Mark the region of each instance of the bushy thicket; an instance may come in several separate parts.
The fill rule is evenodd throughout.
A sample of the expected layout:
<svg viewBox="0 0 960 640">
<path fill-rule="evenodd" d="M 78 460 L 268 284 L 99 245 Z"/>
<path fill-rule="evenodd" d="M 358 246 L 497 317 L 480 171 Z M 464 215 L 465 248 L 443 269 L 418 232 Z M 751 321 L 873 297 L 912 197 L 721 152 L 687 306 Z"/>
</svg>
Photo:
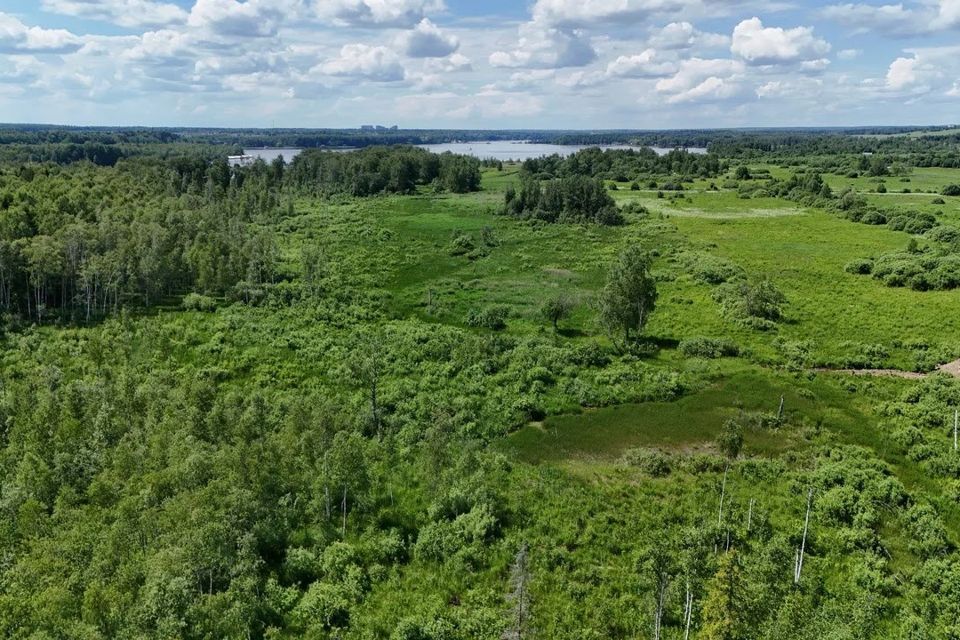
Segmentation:
<svg viewBox="0 0 960 640">
<path fill-rule="evenodd" d="M 568 177 L 552 179 L 542 184 L 534 175 L 525 173 L 522 177 L 519 190 L 509 186 L 505 195 L 503 214 L 511 216 L 534 219 L 552 223 L 594 223 L 604 225 L 620 225 L 624 223 L 624 219 L 601 180 L 575 175 Z"/>
<path fill-rule="evenodd" d="M 381 194 L 411 194 L 420 185 L 434 184 L 453 193 L 463 193 L 480 190 L 480 162 L 474 158 L 449 153 L 438 155 L 416 147 L 400 146 L 395 147 L 374 147 L 347 153 L 316 150 L 307 150 L 299 154 L 291 163 L 287 172 L 287 183 L 300 192 L 325 195 L 346 194 L 360 197 Z"/>
</svg>

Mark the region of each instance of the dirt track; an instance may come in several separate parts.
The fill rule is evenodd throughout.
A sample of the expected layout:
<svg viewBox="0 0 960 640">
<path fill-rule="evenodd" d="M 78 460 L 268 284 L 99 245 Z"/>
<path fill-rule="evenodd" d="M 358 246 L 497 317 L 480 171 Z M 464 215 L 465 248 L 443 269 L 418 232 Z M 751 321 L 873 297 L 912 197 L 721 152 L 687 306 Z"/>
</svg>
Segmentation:
<svg viewBox="0 0 960 640">
<path fill-rule="evenodd" d="M 835 369 L 819 368 L 814 370 L 819 373 L 838 373 L 857 376 L 888 377 L 895 377 L 914 380 L 923 379 L 934 373 L 944 373 L 960 379 L 960 359 L 946 364 L 940 365 L 935 372 L 927 373 L 921 373 L 901 370 L 889 369 Z"/>
</svg>

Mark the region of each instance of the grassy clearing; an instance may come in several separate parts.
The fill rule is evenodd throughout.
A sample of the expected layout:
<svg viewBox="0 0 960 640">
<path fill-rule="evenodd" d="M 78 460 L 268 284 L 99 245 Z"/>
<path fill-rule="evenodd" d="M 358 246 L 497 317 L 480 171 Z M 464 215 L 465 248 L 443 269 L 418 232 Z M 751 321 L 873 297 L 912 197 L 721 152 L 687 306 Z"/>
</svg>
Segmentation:
<svg viewBox="0 0 960 640">
<path fill-rule="evenodd" d="M 826 423 L 854 439 L 858 425 L 868 422 L 866 414 L 854 406 L 837 410 L 837 400 L 845 399 L 833 380 L 808 379 L 752 367 L 737 367 L 704 389 L 675 402 L 637 404 L 586 411 L 581 414 L 549 418 L 542 423 L 532 424 L 509 437 L 509 444 L 523 460 L 533 463 L 554 462 L 565 460 L 607 462 L 617 459 L 627 448 L 643 446 L 682 452 L 715 451 L 714 442 L 724 421 L 761 413 L 776 414 L 781 396 L 785 399 L 786 425 L 779 429 L 749 428 L 745 434 L 745 452 L 749 455 L 773 455 L 806 446 L 807 430 Z"/>
<path fill-rule="evenodd" d="M 960 169 L 932 167 L 928 168 L 915 168 L 907 177 L 907 182 L 899 177 L 888 176 L 877 178 L 864 175 L 857 178 L 849 178 L 844 176 L 829 174 L 823 174 L 824 180 L 836 191 L 849 187 L 861 192 L 873 192 L 882 179 L 889 192 L 899 192 L 906 188 L 915 193 L 921 193 L 930 195 L 939 194 L 947 185 L 960 183 Z"/>
<path fill-rule="evenodd" d="M 901 289 L 891 289 L 872 279 L 845 274 L 843 266 L 855 258 L 871 256 L 902 249 L 909 241 L 908 234 L 846 222 L 820 211 L 801 216 L 786 216 L 773 219 L 751 218 L 719 221 L 679 216 L 673 221 L 683 234 L 743 267 L 750 275 L 772 279 L 789 298 L 788 321 L 779 328 L 778 335 L 787 339 L 812 341 L 820 354 L 829 358 L 844 341 L 863 342 L 893 346 L 897 342 L 920 339 L 943 343 L 953 342 L 960 328 L 960 300 L 948 292 L 923 293 Z M 676 336 L 688 335 L 702 326 L 701 318 L 669 309 L 657 321 L 657 327 L 680 326 L 684 330 Z M 673 295 L 690 298 L 697 309 L 707 305 L 705 287 L 681 285 Z M 910 364 L 895 356 L 894 361 L 904 365 Z M 720 327 L 710 326 L 714 333 Z"/>
</svg>

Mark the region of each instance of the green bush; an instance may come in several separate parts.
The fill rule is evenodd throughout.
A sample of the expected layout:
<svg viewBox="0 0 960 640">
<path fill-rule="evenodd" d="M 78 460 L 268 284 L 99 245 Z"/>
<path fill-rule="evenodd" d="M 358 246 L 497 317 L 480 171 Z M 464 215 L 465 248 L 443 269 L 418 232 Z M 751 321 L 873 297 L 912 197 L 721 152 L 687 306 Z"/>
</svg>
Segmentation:
<svg viewBox="0 0 960 640">
<path fill-rule="evenodd" d="M 685 253 L 680 256 L 681 262 L 694 279 L 705 284 L 715 285 L 724 283 L 744 276 L 744 272 L 739 266 L 724 258 L 704 253 Z"/>
<path fill-rule="evenodd" d="M 502 305 L 494 305 L 476 309 L 469 310 L 466 320 L 466 325 L 477 328 L 484 328 L 494 330 L 503 330 L 506 326 L 506 319 L 509 314 L 509 308 Z"/>
<path fill-rule="evenodd" d="M 459 256 L 468 254 L 476 248 L 472 237 L 464 233 L 456 232 L 451 239 L 450 243 L 448 246 L 448 253 L 452 256 Z"/>
<path fill-rule="evenodd" d="M 735 357 L 739 355 L 740 351 L 738 346 L 729 340 L 701 337 L 697 337 L 682 340 L 679 345 L 679 350 L 685 355 L 689 357 L 696 357 L 714 359 L 725 357 Z"/>
<path fill-rule="evenodd" d="M 669 474 L 671 470 L 671 465 L 670 458 L 665 454 L 656 450 L 644 448 L 633 448 L 627 450 L 621 457 L 622 463 L 628 466 L 635 467 L 647 474 L 654 477 L 663 477 Z"/>
<path fill-rule="evenodd" d="M 720 285 L 714 294 L 714 298 L 720 305 L 725 316 L 747 326 L 762 330 L 771 329 L 774 323 L 783 318 L 783 305 L 787 302 L 784 295 L 769 279 L 757 282 L 730 282 Z"/>
<path fill-rule="evenodd" d="M 182 301 L 182 308 L 189 311 L 210 312 L 216 310 L 217 306 L 216 300 L 210 297 L 195 293 L 185 295 Z"/>
<path fill-rule="evenodd" d="M 868 275 L 872 273 L 874 266 L 873 260 L 867 259 L 855 259 L 845 265 L 844 269 L 847 273 L 859 275 Z"/>
</svg>

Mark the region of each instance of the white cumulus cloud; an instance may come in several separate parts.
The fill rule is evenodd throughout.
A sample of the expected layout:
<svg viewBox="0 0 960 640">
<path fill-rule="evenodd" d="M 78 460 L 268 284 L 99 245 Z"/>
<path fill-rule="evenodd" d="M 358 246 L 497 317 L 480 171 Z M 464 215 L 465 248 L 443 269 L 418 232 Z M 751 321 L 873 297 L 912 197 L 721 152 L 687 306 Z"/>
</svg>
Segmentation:
<svg viewBox="0 0 960 640">
<path fill-rule="evenodd" d="M 681 10 L 694 3 L 687 0 L 537 0 L 532 12 L 534 21 L 560 26 L 577 27 L 593 24 L 635 22 L 644 20 L 656 14 L 673 12 Z"/>
<path fill-rule="evenodd" d="M 493 67 L 532 68 L 559 68 L 584 66 L 594 61 L 597 57 L 597 53 L 587 37 L 579 31 L 550 27 L 545 27 L 533 22 L 521 25 L 519 42 L 516 47 L 508 51 L 497 51 L 490 55 L 489 62 Z"/>
<path fill-rule="evenodd" d="M 739 23 L 734 29 L 731 50 L 734 54 L 750 64 L 763 65 L 790 64 L 818 60 L 827 54 L 831 48 L 830 44 L 815 36 L 811 27 L 798 27 L 790 29 L 775 27 L 765 27 L 759 18 L 754 17 Z"/>
<path fill-rule="evenodd" d="M 456 52 L 460 45 L 459 41 L 455 36 L 446 34 L 432 22 L 428 18 L 424 18 L 414 29 L 401 35 L 399 41 L 402 49 L 408 57 L 419 58 L 443 58 Z"/>
<path fill-rule="evenodd" d="M 314 12 L 321 18 L 342 26 L 401 27 L 407 27 L 415 25 L 430 14 L 445 10 L 445 3 L 441 0 L 313 0 Z"/>
<path fill-rule="evenodd" d="M 608 64 L 607 69 L 607 75 L 614 77 L 647 78 L 658 78 L 672 75 L 678 69 L 674 63 L 660 60 L 656 51 L 651 48 L 644 51 L 639 54 L 630 56 L 621 56 Z"/>
<path fill-rule="evenodd" d="M 134 28 L 143 27 L 158 27 L 184 23 L 188 15 L 187 11 L 172 3 L 149 0 L 42 0 L 41 7 L 46 11 L 59 14 L 109 22 L 124 27 Z"/>
<path fill-rule="evenodd" d="M 649 44 L 653 47 L 659 49 L 688 49 L 696 46 L 705 47 L 713 47 L 728 46 L 730 42 L 730 37 L 721 34 L 707 33 L 697 29 L 689 22 L 672 22 L 656 32 L 650 37 Z"/>
<path fill-rule="evenodd" d="M 7 53 L 68 53 L 79 50 L 84 44 L 83 39 L 66 30 L 58 29 L 47 29 L 35 26 L 27 26 L 14 16 L 0 12 L 0 52 Z"/>
<path fill-rule="evenodd" d="M 743 62 L 727 59 L 711 59 L 691 58 L 681 62 L 677 73 L 670 77 L 659 80 L 654 87 L 658 92 L 667 95 L 667 101 L 672 104 L 699 101 L 711 101 L 729 99 L 744 92 L 743 76 L 745 69 Z"/>
<path fill-rule="evenodd" d="M 332 76 L 351 76 L 378 82 L 393 82 L 403 80 L 405 76 L 405 71 L 396 53 L 385 47 L 356 43 L 345 45 L 341 50 L 339 56 L 319 65 L 318 70 L 324 74 Z"/>
</svg>

